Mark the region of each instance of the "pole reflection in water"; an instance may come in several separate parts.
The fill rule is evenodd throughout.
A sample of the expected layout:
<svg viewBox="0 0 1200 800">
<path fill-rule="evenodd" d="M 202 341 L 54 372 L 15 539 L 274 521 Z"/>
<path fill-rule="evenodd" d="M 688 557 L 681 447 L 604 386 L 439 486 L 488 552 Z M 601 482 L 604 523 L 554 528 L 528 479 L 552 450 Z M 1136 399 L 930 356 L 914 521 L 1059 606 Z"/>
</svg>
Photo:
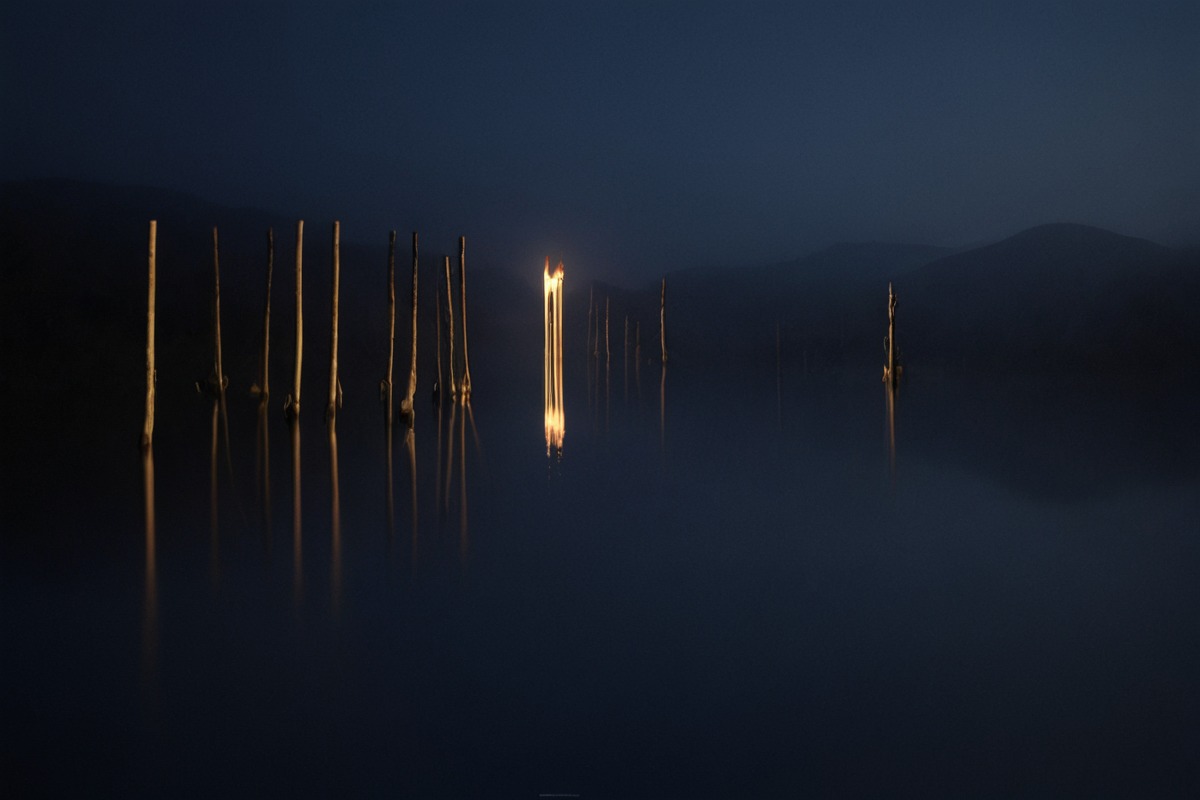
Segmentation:
<svg viewBox="0 0 1200 800">
<path fill-rule="evenodd" d="M 388 408 L 385 412 L 385 421 L 384 425 L 385 435 L 386 469 L 386 508 L 388 532 L 388 547 L 391 552 L 395 537 L 394 502 L 394 492 L 393 485 L 394 479 L 393 460 L 393 428 L 392 413 L 389 401 Z"/>
<path fill-rule="evenodd" d="M 665 363 L 661 366 L 660 387 L 660 447 L 665 458 L 665 390 L 666 368 Z"/>
<path fill-rule="evenodd" d="M 455 425 L 457 414 L 457 403 L 455 399 L 451 397 L 450 402 L 451 411 L 448 428 L 449 432 L 449 437 L 447 449 L 447 463 L 445 475 L 445 485 L 443 493 L 443 512 L 449 512 L 451 484 L 454 461 L 454 441 Z"/>
<path fill-rule="evenodd" d="M 469 399 L 464 399 L 464 410 L 459 422 L 460 464 L 460 557 L 465 560 L 469 549 L 468 528 L 467 485 L 467 470 L 465 436 L 466 423 L 470 407 Z"/>
<path fill-rule="evenodd" d="M 212 409 L 210 460 L 210 578 L 215 588 L 219 583 L 220 567 L 219 517 L 218 506 L 218 421 L 219 405 L 218 400 L 214 399 Z"/>
<path fill-rule="evenodd" d="M 896 474 L 896 449 L 895 416 L 896 387 L 891 381 L 885 386 L 887 421 L 889 465 L 889 471 L 893 482 Z"/>
<path fill-rule="evenodd" d="M 290 420 L 292 463 L 292 472 L 293 554 L 293 587 L 295 604 L 299 606 L 303 592 L 302 510 L 301 501 L 301 445 L 298 415 L 293 415 Z"/>
<path fill-rule="evenodd" d="M 143 448 L 145 562 L 145 577 L 142 628 L 142 657 L 143 679 L 147 686 L 154 685 L 157 669 L 158 635 L 157 610 L 157 581 L 154 464 L 152 445 Z"/>
<path fill-rule="evenodd" d="M 562 339 L 564 270 L 561 261 L 552 276 L 549 270 L 549 257 L 544 268 L 544 303 L 543 310 L 544 332 L 544 380 L 543 384 L 545 441 L 548 457 L 553 449 L 561 456 L 565 434 L 565 419 L 563 399 L 563 350 Z"/>
<path fill-rule="evenodd" d="M 257 424 L 257 444 L 256 463 L 257 489 L 260 495 L 262 529 L 264 546 L 269 554 L 272 546 L 271 513 L 269 427 L 267 419 L 268 404 L 265 395 L 263 400 L 259 402 Z"/>
<path fill-rule="evenodd" d="M 414 570 L 417 561 L 418 551 L 418 497 L 415 440 L 415 434 L 413 428 L 409 427 L 405 436 L 405 446 L 408 454 L 412 501 L 412 526 L 411 541 L 412 559 Z"/>
<path fill-rule="evenodd" d="M 443 420 L 443 404 L 440 394 L 437 404 L 437 447 L 435 471 L 435 508 L 441 508 L 441 486 L 442 464 Z"/>
<path fill-rule="evenodd" d="M 341 554 L 340 502 L 338 466 L 338 456 L 335 418 L 331 416 L 328 423 L 330 455 L 331 483 L 331 586 L 333 611 L 337 612 L 340 608 L 342 571 Z"/>
</svg>

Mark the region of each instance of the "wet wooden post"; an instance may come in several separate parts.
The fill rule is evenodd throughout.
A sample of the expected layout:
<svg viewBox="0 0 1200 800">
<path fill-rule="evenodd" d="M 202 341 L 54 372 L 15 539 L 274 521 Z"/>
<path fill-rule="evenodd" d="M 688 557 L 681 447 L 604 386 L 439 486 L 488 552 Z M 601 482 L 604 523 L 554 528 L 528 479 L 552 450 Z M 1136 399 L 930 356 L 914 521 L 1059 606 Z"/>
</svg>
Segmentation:
<svg viewBox="0 0 1200 800">
<path fill-rule="evenodd" d="M 220 295 L 219 251 L 218 240 L 218 229 L 214 226 L 212 230 L 213 250 L 214 280 L 213 321 L 214 331 L 214 373 L 210 380 L 215 396 L 218 401 L 224 435 L 227 464 L 232 477 L 232 465 L 226 395 L 228 380 L 223 370 Z"/>
<path fill-rule="evenodd" d="M 381 393 L 381 400 L 385 405 L 385 417 L 389 432 L 393 419 L 393 375 L 395 332 L 395 248 L 396 233 L 393 229 L 389 235 L 388 268 L 388 298 L 389 342 L 386 373 L 380 385 Z"/>
<path fill-rule="evenodd" d="M 594 286 L 589 286 L 589 298 L 588 315 L 586 339 L 586 353 L 590 358 L 593 350 L 592 337 L 594 298 Z"/>
<path fill-rule="evenodd" d="M 295 345 L 293 391 L 287 395 L 284 406 L 285 416 L 294 419 L 298 418 L 300 411 L 301 376 L 302 366 L 303 334 L 302 299 L 302 254 L 304 221 L 299 219 L 296 228 L 295 268 Z"/>
<path fill-rule="evenodd" d="M 604 326 L 606 354 L 606 364 L 611 362 L 610 335 L 609 337 L 610 329 L 609 325 L 610 315 L 610 298 L 606 296 L 606 302 Z"/>
<path fill-rule="evenodd" d="M 467 328 L 465 273 L 465 236 L 459 236 L 459 266 L 460 288 L 460 315 L 462 322 L 462 348 L 464 364 L 464 370 L 460 385 L 460 394 L 464 403 L 469 401 L 471 392 L 471 380 L 470 376 Z"/>
<path fill-rule="evenodd" d="M 414 231 L 412 235 L 412 271 L 411 354 L 410 371 L 407 392 L 401 406 L 401 413 L 407 417 L 411 426 L 414 420 L 415 402 L 415 397 L 417 385 L 417 341 L 418 319 L 418 234 Z"/>
<path fill-rule="evenodd" d="M 212 230 L 214 277 L 213 321 L 214 327 L 214 368 L 215 386 L 223 400 L 226 381 L 223 370 L 220 299 L 220 283 L 218 237 L 218 230 L 215 226 Z"/>
<path fill-rule="evenodd" d="M 899 300 L 893 291 L 892 285 L 889 281 L 888 294 L 888 312 L 889 318 L 886 342 L 887 362 L 884 369 L 883 380 L 893 387 L 898 381 L 898 370 L 895 361 L 895 311 Z"/>
<path fill-rule="evenodd" d="M 623 357 L 624 376 L 623 385 L 626 404 L 628 401 L 628 371 L 629 349 L 629 324 L 628 313 L 624 318 L 624 334 Z"/>
<path fill-rule="evenodd" d="M 156 302 L 156 235 L 157 221 L 152 219 L 149 223 L 148 246 L 148 295 L 147 318 L 146 373 L 146 400 L 144 426 L 142 440 L 143 447 L 149 448 L 152 444 L 155 411 L 156 391 L 155 342 Z"/>
<path fill-rule="evenodd" d="M 665 277 L 662 281 L 660 299 L 660 335 L 661 361 L 663 364 L 667 363 L 667 351 L 665 339 Z"/>
<path fill-rule="evenodd" d="M 266 285 L 263 326 L 263 340 L 260 361 L 260 379 L 256 388 L 261 399 L 261 404 L 265 405 L 269 399 L 269 342 L 270 320 L 270 306 L 273 270 L 273 257 L 274 251 L 273 228 L 268 228 L 268 251 Z"/>
<path fill-rule="evenodd" d="M 449 351 L 449 393 L 451 397 L 457 396 L 457 386 L 455 380 L 454 345 L 454 328 L 453 297 L 451 279 L 451 267 L 450 258 L 447 254 L 444 258 L 444 269 L 446 286 Z"/>
<path fill-rule="evenodd" d="M 341 405 L 341 388 L 338 376 L 338 322 L 340 271 L 340 221 L 333 221 L 332 277 L 331 339 L 329 393 L 326 418 L 330 421 L 335 420 L 337 410 Z"/>
</svg>

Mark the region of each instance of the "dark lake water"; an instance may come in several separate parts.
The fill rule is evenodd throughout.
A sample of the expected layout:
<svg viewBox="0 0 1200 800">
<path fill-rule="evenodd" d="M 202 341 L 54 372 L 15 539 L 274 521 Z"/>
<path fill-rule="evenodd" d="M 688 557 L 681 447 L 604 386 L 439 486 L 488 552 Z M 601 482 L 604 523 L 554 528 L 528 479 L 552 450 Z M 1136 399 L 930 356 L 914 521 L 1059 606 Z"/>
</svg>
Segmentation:
<svg viewBox="0 0 1200 800">
<path fill-rule="evenodd" d="M 147 527 L 138 406 L 110 437 L 66 429 L 50 452 L 10 453 L 3 579 L 4 772 L 15 793 L 206 795 L 377 794 L 444 797 L 721 797 L 903 795 L 1194 796 L 1200 783 L 1200 442 L 1195 395 L 1021 378 L 1003 384 L 913 373 L 891 406 L 874 368 L 810 376 L 795 368 L 718 379 L 687 365 L 659 367 L 587 377 L 581 360 L 567 376 L 564 450 L 547 455 L 539 370 L 476 371 L 472 413 L 431 406 L 425 381 L 411 442 L 397 422 L 390 455 L 380 410 L 365 380 L 338 416 L 335 446 L 323 421 L 320 381 L 307 385 L 296 496 L 291 430 L 278 411 L 285 387 L 276 385 L 263 457 L 253 400 L 231 394 L 229 457 L 220 431 L 214 466 L 209 399 L 163 393 L 153 453 L 153 531 Z"/>
</svg>

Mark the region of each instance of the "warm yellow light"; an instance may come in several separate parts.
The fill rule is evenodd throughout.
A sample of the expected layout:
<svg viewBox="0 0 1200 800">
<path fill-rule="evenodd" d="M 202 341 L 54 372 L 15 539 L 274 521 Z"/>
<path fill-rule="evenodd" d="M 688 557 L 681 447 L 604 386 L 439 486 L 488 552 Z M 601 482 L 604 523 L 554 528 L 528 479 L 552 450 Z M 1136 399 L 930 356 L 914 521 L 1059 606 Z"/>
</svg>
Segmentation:
<svg viewBox="0 0 1200 800">
<path fill-rule="evenodd" d="M 544 332 L 544 415 L 547 456 L 553 447 L 561 454 L 565 433 L 565 422 L 563 401 L 562 352 L 563 266 L 560 261 L 553 275 L 550 271 L 550 262 L 547 256 L 544 272 L 544 301 L 543 310 Z"/>
</svg>

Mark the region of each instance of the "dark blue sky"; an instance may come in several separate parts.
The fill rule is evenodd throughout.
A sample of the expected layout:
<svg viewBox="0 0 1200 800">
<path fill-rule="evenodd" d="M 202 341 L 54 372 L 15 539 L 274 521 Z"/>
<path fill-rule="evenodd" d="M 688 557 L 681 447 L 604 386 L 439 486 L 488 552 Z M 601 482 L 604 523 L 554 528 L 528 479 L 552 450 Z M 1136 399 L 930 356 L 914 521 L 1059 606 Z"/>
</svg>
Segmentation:
<svg viewBox="0 0 1200 800">
<path fill-rule="evenodd" d="M 436 240 L 465 232 L 497 262 L 537 271 L 545 253 L 560 254 L 585 274 L 627 280 L 687 265 L 758 263 L 798 256 L 836 240 L 882 239 L 954 245 L 992 239 L 1040 222 L 1081 221 L 1176 245 L 1200 243 L 1200 2 L 1045 2 L 830 3 L 356 4 L 177 4 L 6 3 L 3 12 L 0 178 L 58 176 L 178 188 L 229 205 L 262 207 L 315 220 L 341 218 L 347 238 L 383 242 L 388 228 L 419 229 Z"/>
</svg>

